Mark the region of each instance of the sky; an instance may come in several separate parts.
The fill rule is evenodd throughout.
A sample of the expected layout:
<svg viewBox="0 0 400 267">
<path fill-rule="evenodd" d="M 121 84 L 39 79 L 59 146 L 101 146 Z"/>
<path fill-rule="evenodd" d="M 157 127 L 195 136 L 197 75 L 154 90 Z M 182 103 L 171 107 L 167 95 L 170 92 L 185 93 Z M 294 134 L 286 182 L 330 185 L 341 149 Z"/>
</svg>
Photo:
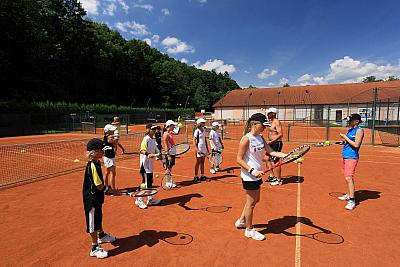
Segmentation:
<svg viewBox="0 0 400 267">
<path fill-rule="evenodd" d="M 365 0 L 217 0 L 80 0 L 89 18 L 100 23 L 105 23 L 111 28 L 119 32 L 126 40 L 139 39 L 175 59 L 198 68 L 208 70 L 214 69 L 218 72 L 227 72 L 243 88 L 253 86 L 262 88 L 269 87 L 279 87 L 286 83 L 293 85 L 335 84 L 360 82 L 366 76 L 374 76 L 379 79 L 385 79 L 391 76 L 400 77 L 400 0 L 383 0 L 379 1 Z"/>
</svg>

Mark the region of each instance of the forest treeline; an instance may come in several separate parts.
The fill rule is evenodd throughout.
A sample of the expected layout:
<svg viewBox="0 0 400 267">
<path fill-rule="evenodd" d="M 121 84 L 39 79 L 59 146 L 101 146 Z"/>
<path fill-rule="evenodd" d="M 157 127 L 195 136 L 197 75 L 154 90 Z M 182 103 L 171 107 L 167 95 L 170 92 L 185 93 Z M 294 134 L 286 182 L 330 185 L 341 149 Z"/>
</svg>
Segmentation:
<svg viewBox="0 0 400 267">
<path fill-rule="evenodd" d="M 91 104 L 96 103 L 122 105 L 130 107 L 160 107 L 164 108 L 189 107 L 198 109 L 207 109 L 230 90 L 240 88 L 227 72 L 222 74 L 198 69 L 176 60 L 151 47 L 141 40 L 126 40 L 121 35 L 104 24 L 97 23 L 85 17 L 86 13 L 77 0 L 1 0 L 0 5 L 1 38 L 0 49 L 0 80 L 4 93 L 0 99 L 4 102 L 62 101 L 66 102 Z"/>
</svg>

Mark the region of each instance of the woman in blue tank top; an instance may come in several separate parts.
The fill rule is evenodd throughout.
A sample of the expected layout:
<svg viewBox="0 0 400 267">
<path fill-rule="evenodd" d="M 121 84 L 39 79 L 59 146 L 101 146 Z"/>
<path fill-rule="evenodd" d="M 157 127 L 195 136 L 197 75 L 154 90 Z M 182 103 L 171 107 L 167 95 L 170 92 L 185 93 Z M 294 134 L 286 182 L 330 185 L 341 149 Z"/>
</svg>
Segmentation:
<svg viewBox="0 0 400 267">
<path fill-rule="evenodd" d="M 364 131 L 359 127 L 359 123 L 361 123 L 361 116 L 358 114 L 353 114 L 346 118 L 350 127 L 347 132 L 347 134 L 340 133 L 341 138 L 345 143 L 342 150 L 342 171 L 348 186 L 348 193 L 344 195 L 339 197 L 339 199 L 347 201 L 347 205 L 344 207 L 348 210 L 353 210 L 356 206 L 354 194 L 355 190 L 354 181 L 354 176 L 356 167 L 358 163 L 359 157 L 359 152 L 363 139 L 364 135 Z"/>
</svg>

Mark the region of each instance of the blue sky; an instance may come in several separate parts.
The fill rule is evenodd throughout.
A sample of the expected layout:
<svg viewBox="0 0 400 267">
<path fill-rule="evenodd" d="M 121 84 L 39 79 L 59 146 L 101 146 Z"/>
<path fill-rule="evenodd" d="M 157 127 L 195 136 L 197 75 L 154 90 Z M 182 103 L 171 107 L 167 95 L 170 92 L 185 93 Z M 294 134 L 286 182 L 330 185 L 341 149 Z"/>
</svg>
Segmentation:
<svg viewBox="0 0 400 267">
<path fill-rule="evenodd" d="M 127 39 L 140 39 L 162 52 L 176 59 L 198 68 L 220 72 L 228 71 L 241 87 L 252 85 L 258 87 L 275 87 L 287 82 L 291 85 L 330 84 L 360 82 L 364 77 L 373 75 L 382 80 L 392 75 L 400 78 L 400 0 L 375 1 L 367 0 L 283 0 L 277 1 L 209 0 L 80 0 L 89 17 L 95 21 L 108 24 L 110 28 L 118 31 Z"/>
</svg>

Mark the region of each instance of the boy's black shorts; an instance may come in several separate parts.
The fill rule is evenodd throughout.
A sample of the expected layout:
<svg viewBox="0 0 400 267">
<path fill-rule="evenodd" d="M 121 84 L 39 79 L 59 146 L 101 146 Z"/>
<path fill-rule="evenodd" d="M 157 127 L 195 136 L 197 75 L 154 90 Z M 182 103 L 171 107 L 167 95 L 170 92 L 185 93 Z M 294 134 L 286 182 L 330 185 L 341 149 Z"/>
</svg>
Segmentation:
<svg viewBox="0 0 400 267">
<path fill-rule="evenodd" d="M 98 231 L 102 229 L 102 207 L 101 205 L 97 207 L 93 207 L 89 212 L 85 211 L 86 223 L 86 229 L 87 233 L 92 233 L 96 231 Z"/>
<path fill-rule="evenodd" d="M 153 173 L 146 173 L 146 172 L 143 165 L 141 165 L 140 172 L 140 173 L 142 176 L 142 183 L 146 183 L 147 181 L 147 188 L 152 188 L 153 186 Z"/>
</svg>

